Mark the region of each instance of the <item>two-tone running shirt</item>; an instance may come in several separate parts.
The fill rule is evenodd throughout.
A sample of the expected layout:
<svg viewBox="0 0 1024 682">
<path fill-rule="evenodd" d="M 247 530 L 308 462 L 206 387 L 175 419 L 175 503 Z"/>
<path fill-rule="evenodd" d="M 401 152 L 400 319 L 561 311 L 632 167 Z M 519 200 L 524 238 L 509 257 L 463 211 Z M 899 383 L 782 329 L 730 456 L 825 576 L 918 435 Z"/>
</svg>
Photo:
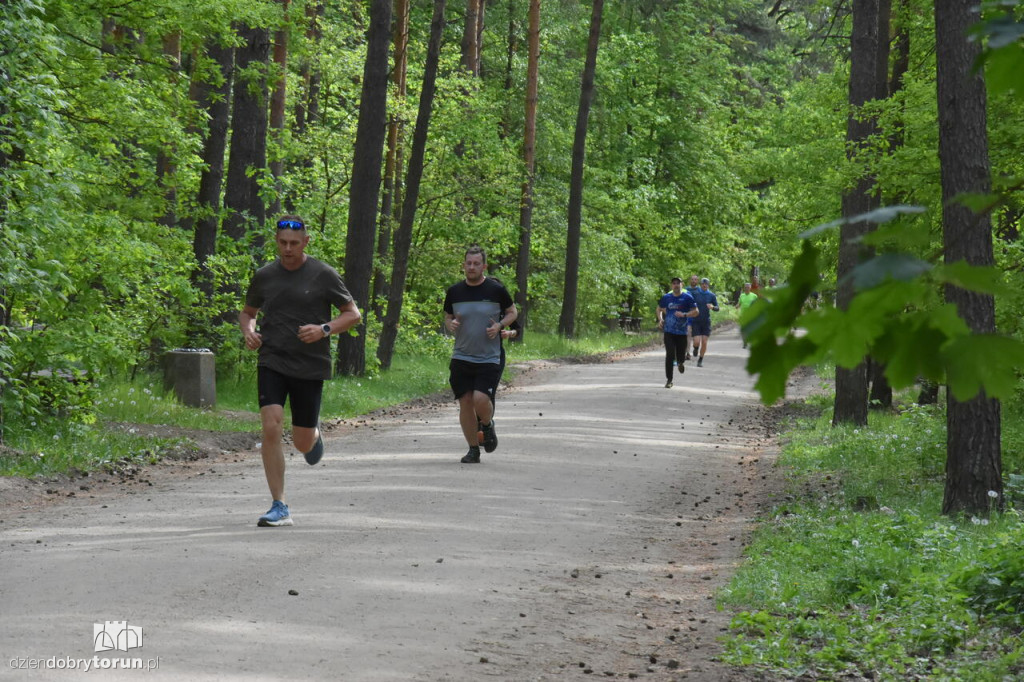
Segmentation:
<svg viewBox="0 0 1024 682">
<path fill-rule="evenodd" d="M 492 339 L 487 336 L 486 329 L 502 319 L 504 312 L 515 305 L 505 286 L 491 278 L 485 278 L 480 284 L 471 286 L 464 280 L 450 287 L 447 291 L 444 303 L 444 311 L 459 320 L 460 325 L 455 335 L 455 342 L 452 358 L 475 363 L 501 363 L 501 340 L 499 335 Z"/>
</svg>

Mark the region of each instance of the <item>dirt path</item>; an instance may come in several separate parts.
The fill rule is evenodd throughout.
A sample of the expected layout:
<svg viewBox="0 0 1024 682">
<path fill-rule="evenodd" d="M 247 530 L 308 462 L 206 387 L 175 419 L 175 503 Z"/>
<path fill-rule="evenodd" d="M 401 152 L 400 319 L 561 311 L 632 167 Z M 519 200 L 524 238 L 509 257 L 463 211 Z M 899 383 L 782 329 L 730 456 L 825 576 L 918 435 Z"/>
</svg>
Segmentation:
<svg viewBox="0 0 1024 682">
<path fill-rule="evenodd" d="M 322 465 L 307 467 L 298 454 L 289 458 L 288 493 L 295 526 L 258 530 L 254 522 L 269 504 L 256 450 L 195 463 L 167 463 L 143 472 L 128 486 L 92 482 L 73 498 L 45 506 L 7 496 L 0 526 L 1 679 L 43 679 L 290 680 L 562 680 L 594 675 L 619 679 L 720 681 L 753 679 L 713 661 L 728 615 L 714 610 L 713 594 L 735 570 L 756 512 L 778 486 L 772 467 L 779 410 L 760 407 L 742 366 L 745 356 L 735 330 L 715 334 L 704 368 L 689 367 L 666 391 L 661 350 L 635 353 L 604 363 L 533 366 L 515 388 L 499 396 L 497 420 L 500 448 L 477 466 L 457 463 L 464 450 L 453 402 L 344 423 L 331 433 Z M 143 647 L 95 653 L 94 626 L 123 621 L 144 631 Z M 109 666 L 133 657 L 155 669 L 82 672 L 85 663 Z M 801 396 L 812 382 L 804 379 L 790 391 Z"/>
</svg>

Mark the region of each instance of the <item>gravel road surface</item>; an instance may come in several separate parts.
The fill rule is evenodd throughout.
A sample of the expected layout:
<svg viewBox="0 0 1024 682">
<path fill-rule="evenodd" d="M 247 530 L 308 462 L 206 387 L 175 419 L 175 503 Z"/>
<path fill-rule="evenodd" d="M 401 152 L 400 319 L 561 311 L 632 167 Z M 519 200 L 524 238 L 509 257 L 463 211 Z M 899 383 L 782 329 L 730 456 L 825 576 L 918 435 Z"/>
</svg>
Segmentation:
<svg viewBox="0 0 1024 682">
<path fill-rule="evenodd" d="M 729 614 L 715 610 L 713 596 L 736 568 L 758 511 L 782 487 L 773 468 L 780 407 L 761 407 L 743 368 L 746 355 L 735 329 L 715 333 L 703 368 L 690 363 L 671 389 L 665 389 L 662 349 L 628 352 L 594 363 L 529 363 L 499 396 L 496 417 L 499 448 L 475 466 L 458 463 L 465 450 L 454 401 L 416 406 L 340 423 L 327 435 L 324 460 L 310 468 L 296 452 L 289 456 L 287 483 L 293 527 L 257 528 L 255 519 L 270 506 L 257 449 L 195 462 L 155 464 L 126 485 L 87 479 L 74 495 L 44 505 L 0 496 L 0 635 L 3 679 L 88 680 L 268 680 L 421 681 L 637 679 L 707 681 L 761 679 L 714 661 Z M 94 637 L 118 636 L 125 648 L 97 651 Z M 789 389 L 799 398 L 813 381 L 805 377 Z M 149 670 L 114 668 L 134 664 Z"/>
</svg>

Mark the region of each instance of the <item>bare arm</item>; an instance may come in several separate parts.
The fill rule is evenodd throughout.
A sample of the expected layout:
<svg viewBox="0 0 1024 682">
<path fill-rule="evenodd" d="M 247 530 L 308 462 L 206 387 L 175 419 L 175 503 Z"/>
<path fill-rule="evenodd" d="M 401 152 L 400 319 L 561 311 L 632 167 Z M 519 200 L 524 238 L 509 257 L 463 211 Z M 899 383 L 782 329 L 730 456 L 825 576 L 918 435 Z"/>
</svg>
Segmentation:
<svg viewBox="0 0 1024 682">
<path fill-rule="evenodd" d="M 339 314 L 327 323 L 330 328 L 330 335 L 342 333 L 357 325 L 363 318 L 354 301 L 350 301 L 339 308 Z M 304 343 L 314 343 L 326 337 L 321 324 L 308 324 L 299 328 L 298 336 Z"/>
<path fill-rule="evenodd" d="M 239 312 L 238 319 L 240 328 L 246 348 L 255 349 L 260 347 L 262 343 L 262 339 L 260 334 L 256 332 L 256 319 L 260 309 L 247 305 Z"/>
</svg>

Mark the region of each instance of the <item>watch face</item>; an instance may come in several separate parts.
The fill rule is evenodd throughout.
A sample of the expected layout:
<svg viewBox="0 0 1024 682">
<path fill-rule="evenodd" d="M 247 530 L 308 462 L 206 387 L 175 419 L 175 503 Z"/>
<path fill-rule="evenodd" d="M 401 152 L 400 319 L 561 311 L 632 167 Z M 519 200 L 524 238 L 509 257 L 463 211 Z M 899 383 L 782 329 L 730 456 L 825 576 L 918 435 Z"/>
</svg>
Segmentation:
<svg viewBox="0 0 1024 682">
<path fill-rule="evenodd" d="M 321 327 L 325 335 L 330 335 L 331 331 L 329 324 L 323 324 L 322 327 Z"/>
</svg>

